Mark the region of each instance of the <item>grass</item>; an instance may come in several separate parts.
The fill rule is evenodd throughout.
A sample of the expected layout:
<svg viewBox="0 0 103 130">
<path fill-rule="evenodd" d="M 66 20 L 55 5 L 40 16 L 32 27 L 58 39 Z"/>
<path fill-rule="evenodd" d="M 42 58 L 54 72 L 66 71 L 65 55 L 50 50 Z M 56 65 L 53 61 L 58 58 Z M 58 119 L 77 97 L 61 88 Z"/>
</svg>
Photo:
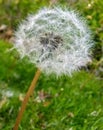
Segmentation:
<svg viewBox="0 0 103 130">
<path fill-rule="evenodd" d="M 19 130 L 103 130 L 103 110 L 102 112 L 103 105 L 103 81 L 99 79 L 92 73 L 88 72 L 84 70 L 80 70 L 82 71 L 74 73 L 72 77 L 63 76 L 57 79 L 52 75 L 48 77 L 43 73 L 40 78 L 35 91 L 28 104 L 20 125 Z M 2 40 L 0 43 L 0 80 L 0 128 L 3 130 L 11 130 L 14 125 L 17 114 L 24 96 L 27 90 L 35 72 L 36 72 L 36 68 L 25 59 L 22 61 L 18 60 L 17 53 L 15 52 L 6 52 L 11 46 L 10 44 Z"/>
<path fill-rule="evenodd" d="M 63 0 L 59 0 L 58 5 L 67 6 L 79 11 L 87 20 L 90 27 L 94 35 L 95 45 L 93 49 L 93 63 L 88 70 L 83 68 L 81 71 L 74 73 L 72 77 L 63 76 L 57 79 L 56 79 L 54 75 L 46 76 L 43 72 L 41 75 L 33 95 L 30 99 L 20 125 L 19 130 L 103 130 L 103 80 L 102 82 L 103 77 L 102 64 L 103 52 L 102 48 L 103 44 L 103 19 L 102 21 L 103 15 L 103 4 L 102 0 L 89 0 L 85 1 L 79 0 L 75 1 L 69 0 L 65 1 Z M 23 99 L 33 78 L 37 68 L 32 64 L 29 63 L 27 58 L 20 60 L 17 51 L 7 52 L 13 46 L 5 40 L 0 39 L 0 130 L 11 130 L 14 126 L 17 115 Z M 4 37 L 7 41 L 6 31 L 10 30 L 15 30 L 19 22 L 23 19 L 30 13 L 34 13 L 39 9 L 45 6 L 49 6 L 50 0 L 33 0 L 35 1 L 29 0 L 14 0 L 9 1 L 5 0 L 0 0 L 0 26 L 6 24 L 8 29 L 3 31 L 5 32 L 0 32 L 0 38 Z M 101 60 L 101 65 L 94 66 L 100 62 Z"/>
</svg>

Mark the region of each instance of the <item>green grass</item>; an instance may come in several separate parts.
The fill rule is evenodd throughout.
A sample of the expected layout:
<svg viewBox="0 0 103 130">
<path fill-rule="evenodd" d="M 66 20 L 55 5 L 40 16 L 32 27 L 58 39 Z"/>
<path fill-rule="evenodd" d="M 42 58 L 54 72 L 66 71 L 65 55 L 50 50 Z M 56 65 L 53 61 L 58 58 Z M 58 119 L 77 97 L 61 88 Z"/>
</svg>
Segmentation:
<svg viewBox="0 0 103 130">
<path fill-rule="evenodd" d="M 103 80 L 102 82 L 103 77 L 102 64 L 94 66 L 100 62 L 103 57 L 103 18 L 103 0 L 88 0 L 84 2 L 83 0 L 78 0 L 74 2 L 67 0 L 59 0 L 58 5 L 69 7 L 74 9 L 80 12 L 84 16 L 88 23 L 93 33 L 94 38 L 95 42 L 95 45 L 93 49 L 93 64 L 90 66 L 88 72 L 84 69 L 78 72 L 74 73 L 72 77 L 63 76 L 57 79 L 54 75 L 46 76 L 43 72 L 41 75 L 33 95 L 30 99 L 20 125 L 19 130 L 103 130 Z M 26 93 L 35 73 L 36 73 L 36 69 L 35 65 L 29 63 L 27 58 L 20 60 L 17 51 L 8 51 L 12 46 L 11 44 L 5 41 L 0 39 L 0 130 L 11 130 L 14 126 L 17 115 L 22 102 L 22 100 Z M 0 0 L 0 26 L 6 24 L 8 28 L 15 30 L 19 22 L 23 19 L 30 13 L 35 13 L 39 9 L 45 6 L 48 6 L 50 0 L 13 0 L 9 1 L 5 0 Z M 0 32 L 0 37 L 1 39 L 2 32 Z"/>
<path fill-rule="evenodd" d="M 103 106 L 103 81 L 98 79 L 95 75 L 91 73 L 84 70 L 80 70 L 82 71 L 74 73 L 72 77 L 63 76 L 57 79 L 53 75 L 49 76 L 42 74 L 39 80 L 33 95 L 30 99 L 20 125 L 19 130 L 102 130 L 103 128 L 103 110 L 102 112 Z M 11 130 L 14 125 L 18 111 L 21 105 L 21 100 L 24 96 L 35 73 L 36 69 L 33 64 L 28 63 L 27 59 L 22 60 L 18 60 L 17 53 L 15 52 L 6 52 L 12 46 L 4 41 L 0 41 L 0 126 L 1 130 Z M 40 93 L 44 95 L 40 100 Z"/>
</svg>

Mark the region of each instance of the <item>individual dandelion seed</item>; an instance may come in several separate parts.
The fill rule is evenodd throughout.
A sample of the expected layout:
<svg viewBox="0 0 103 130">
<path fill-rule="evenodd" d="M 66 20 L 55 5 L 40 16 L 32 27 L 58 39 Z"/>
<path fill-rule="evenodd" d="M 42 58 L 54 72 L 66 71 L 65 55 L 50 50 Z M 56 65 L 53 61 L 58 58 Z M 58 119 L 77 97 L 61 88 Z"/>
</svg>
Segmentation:
<svg viewBox="0 0 103 130">
<path fill-rule="evenodd" d="M 90 31 L 87 26 L 85 20 L 78 15 L 75 11 L 54 7 L 55 8 L 45 8 L 40 10 L 37 14 L 33 15 L 29 15 L 26 20 L 22 22 L 19 26 L 17 31 L 15 33 L 15 41 L 14 48 L 16 48 L 20 54 L 21 58 L 27 56 L 31 63 L 35 64 L 39 68 L 34 79 L 27 93 L 18 116 L 14 130 L 17 130 L 24 110 L 26 106 L 27 100 L 28 102 L 29 97 L 33 91 L 35 85 L 38 79 L 40 74 L 40 70 L 48 74 L 54 73 L 58 76 L 63 75 L 61 74 L 70 75 L 75 71 L 79 70 L 80 67 L 84 66 L 89 62 L 91 61 L 91 55 L 90 50 L 93 44 L 91 39 L 91 35 Z"/>
</svg>

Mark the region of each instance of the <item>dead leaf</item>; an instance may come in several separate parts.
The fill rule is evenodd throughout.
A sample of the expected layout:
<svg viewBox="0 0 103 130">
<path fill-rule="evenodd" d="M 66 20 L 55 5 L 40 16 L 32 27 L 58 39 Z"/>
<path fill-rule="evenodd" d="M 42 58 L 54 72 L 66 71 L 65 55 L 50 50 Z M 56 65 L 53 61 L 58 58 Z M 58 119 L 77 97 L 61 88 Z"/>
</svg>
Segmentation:
<svg viewBox="0 0 103 130">
<path fill-rule="evenodd" d="M 0 102 L 0 109 L 1 109 L 3 105 L 7 102 L 7 98 L 5 96 Z"/>
<path fill-rule="evenodd" d="M 50 104 L 50 102 L 48 101 L 44 102 L 43 105 L 44 107 L 48 107 Z"/>
<path fill-rule="evenodd" d="M 3 24 L 0 26 L 0 32 L 2 32 L 6 30 L 7 29 L 7 25 Z"/>
</svg>

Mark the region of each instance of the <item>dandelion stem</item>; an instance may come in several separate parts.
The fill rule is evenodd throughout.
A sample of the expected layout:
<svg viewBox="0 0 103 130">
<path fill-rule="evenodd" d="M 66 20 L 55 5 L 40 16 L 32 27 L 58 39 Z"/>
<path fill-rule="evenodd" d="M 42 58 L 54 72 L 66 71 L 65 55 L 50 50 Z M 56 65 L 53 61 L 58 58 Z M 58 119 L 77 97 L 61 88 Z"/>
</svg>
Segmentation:
<svg viewBox="0 0 103 130">
<path fill-rule="evenodd" d="M 15 125 L 13 129 L 14 130 L 18 130 L 19 125 L 22 118 L 23 112 L 24 112 L 28 101 L 30 96 L 32 95 L 34 89 L 39 78 L 41 72 L 40 69 L 38 69 L 33 79 L 33 81 L 32 81 L 30 86 L 23 101 L 22 104 L 21 108 L 18 114 Z"/>
</svg>

